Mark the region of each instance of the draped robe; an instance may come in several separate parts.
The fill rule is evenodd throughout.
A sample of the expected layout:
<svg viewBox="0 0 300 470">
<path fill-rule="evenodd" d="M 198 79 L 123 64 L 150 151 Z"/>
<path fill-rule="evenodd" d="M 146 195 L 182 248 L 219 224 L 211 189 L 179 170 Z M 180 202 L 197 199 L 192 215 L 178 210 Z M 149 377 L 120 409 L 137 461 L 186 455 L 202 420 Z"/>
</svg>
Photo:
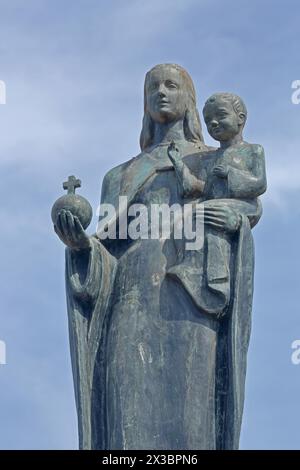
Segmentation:
<svg viewBox="0 0 300 470">
<path fill-rule="evenodd" d="M 261 217 L 261 208 L 258 202 L 243 205 L 240 209 L 241 223 L 239 229 L 230 239 L 231 249 L 230 269 L 231 289 L 230 302 L 222 319 L 202 309 L 184 285 L 168 275 L 169 266 L 175 265 L 178 253 L 172 239 L 100 240 L 95 234 L 91 239 L 91 250 L 87 255 L 66 249 L 66 283 L 71 353 L 78 421 L 80 449 L 234 449 L 238 446 L 243 408 L 247 350 L 250 336 L 254 258 L 251 228 Z M 166 147 L 158 146 L 109 171 L 103 180 L 101 203 L 110 203 L 117 207 L 119 195 L 127 195 L 129 204 L 141 203 L 149 208 L 152 203 L 185 204 L 179 192 L 174 169 L 167 157 Z M 199 151 L 194 144 L 183 142 L 180 148 L 195 174 L 202 161 L 195 155 Z M 204 274 L 213 270 L 214 257 L 209 254 L 204 261 Z M 213 295 L 208 282 L 203 291 Z"/>
</svg>

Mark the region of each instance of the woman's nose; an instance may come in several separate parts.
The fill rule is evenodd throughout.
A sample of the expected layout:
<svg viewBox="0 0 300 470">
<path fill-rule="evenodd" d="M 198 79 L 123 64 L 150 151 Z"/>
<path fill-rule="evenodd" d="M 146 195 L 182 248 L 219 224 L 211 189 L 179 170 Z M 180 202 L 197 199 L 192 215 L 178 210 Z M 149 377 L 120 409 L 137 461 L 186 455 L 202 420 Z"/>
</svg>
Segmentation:
<svg viewBox="0 0 300 470">
<path fill-rule="evenodd" d="M 166 95 L 166 91 L 164 86 L 163 84 L 159 86 L 158 91 L 158 95 L 161 97 Z"/>
</svg>

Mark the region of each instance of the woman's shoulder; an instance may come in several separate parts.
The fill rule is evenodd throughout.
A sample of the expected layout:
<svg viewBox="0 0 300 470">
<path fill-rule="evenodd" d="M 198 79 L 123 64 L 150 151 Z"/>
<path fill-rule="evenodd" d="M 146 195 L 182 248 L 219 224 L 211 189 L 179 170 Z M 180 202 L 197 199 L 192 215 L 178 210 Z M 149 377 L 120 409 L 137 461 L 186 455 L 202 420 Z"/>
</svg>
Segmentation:
<svg viewBox="0 0 300 470">
<path fill-rule="evenodd" d="M 123 179 L 125 174 L 128 170 L 130 166 L 144 155 L 144 151 L 136 156 L 110 169 L 105 175 L 102 182 L 101 199 L 103 201 L 110 200 L 112 196 L 114 198 L 116 194 L 120 194 Z"/>
<path fill-rule="evenodd" d="M 124 172 L 131 164 L 144 155 L 144 152 L 141 152 L 141 153 L 116 166 L 112 168 L 105 174 L 104 179 L 108 181 L 116 178 L 121 177 Z"/>
</svg>

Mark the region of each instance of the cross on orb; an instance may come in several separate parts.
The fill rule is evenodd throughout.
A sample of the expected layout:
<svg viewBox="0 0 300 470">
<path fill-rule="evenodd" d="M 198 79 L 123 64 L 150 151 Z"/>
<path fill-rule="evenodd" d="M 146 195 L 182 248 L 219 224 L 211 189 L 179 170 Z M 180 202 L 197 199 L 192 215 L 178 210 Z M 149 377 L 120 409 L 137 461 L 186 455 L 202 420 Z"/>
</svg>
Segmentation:
<svg viewBox="0 0 300 470">
<path fill-rule="evenodd" d="M 81 180 L 77 179 L 76 179 L 74 175 L 68 177 L 68 181 L 64 182 L 63 183 L 63 189 L 67 190 L 67 194 L 75 194 L 75 189 L 81 187 Z"/>
</svg>

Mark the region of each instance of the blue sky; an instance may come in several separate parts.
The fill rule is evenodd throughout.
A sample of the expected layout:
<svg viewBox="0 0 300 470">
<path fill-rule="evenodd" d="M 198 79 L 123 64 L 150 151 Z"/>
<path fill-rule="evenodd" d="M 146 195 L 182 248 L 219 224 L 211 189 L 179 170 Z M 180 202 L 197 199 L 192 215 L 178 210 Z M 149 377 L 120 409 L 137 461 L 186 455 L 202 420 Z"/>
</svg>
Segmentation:
<svg viewBox="0 0 300 470">
<path fill-rule="evenodd" d="M 82 192 L 96 209 L 103 176 L 107 170 L 137 154 L 142 115 L 143 81 L 145 72 L 155 64 L 165 62 L 179 63 L 189 71 L 195 83 L 200 111 L 208 95 L 218 91 L 231 91 L 241 95 L 248 106 L 248 120 L 245 131 L 245 140 L 262 144 L 266 153 L 269 189 L 263 198 L 264 215 L 254 232 L 256 248 L 256 263 L 252 337 L 249 354 L 245 410 L 240 448 L 299 449 L 300 389 L 300 367 L 291 363 L 291 343 L 300 337 L 300 310 L 299 306 L 300 272 L 299 264 L 300 196 L 300 107 L 291 103 L 291 81 L 300 79 L 299 42 L 299 1 L 238 0 L 65 0 L 0 0 L 0 77 L 7 85 L 7 105 L 0 105 L 1 227 L 1 292 L 0 337 L 7 344 L 7 365 L 0 365 L 0 449 L 45 449 L 77 447 L 76 417 L 70 364 L 64 286 L 64 249 L 52 230 L 50 215 L 51 205 L 62 192 L 61 184 L 71 173 L 82 179 Z M 213 143 L 204 130 L 206 142 Z"/>
</svg>

